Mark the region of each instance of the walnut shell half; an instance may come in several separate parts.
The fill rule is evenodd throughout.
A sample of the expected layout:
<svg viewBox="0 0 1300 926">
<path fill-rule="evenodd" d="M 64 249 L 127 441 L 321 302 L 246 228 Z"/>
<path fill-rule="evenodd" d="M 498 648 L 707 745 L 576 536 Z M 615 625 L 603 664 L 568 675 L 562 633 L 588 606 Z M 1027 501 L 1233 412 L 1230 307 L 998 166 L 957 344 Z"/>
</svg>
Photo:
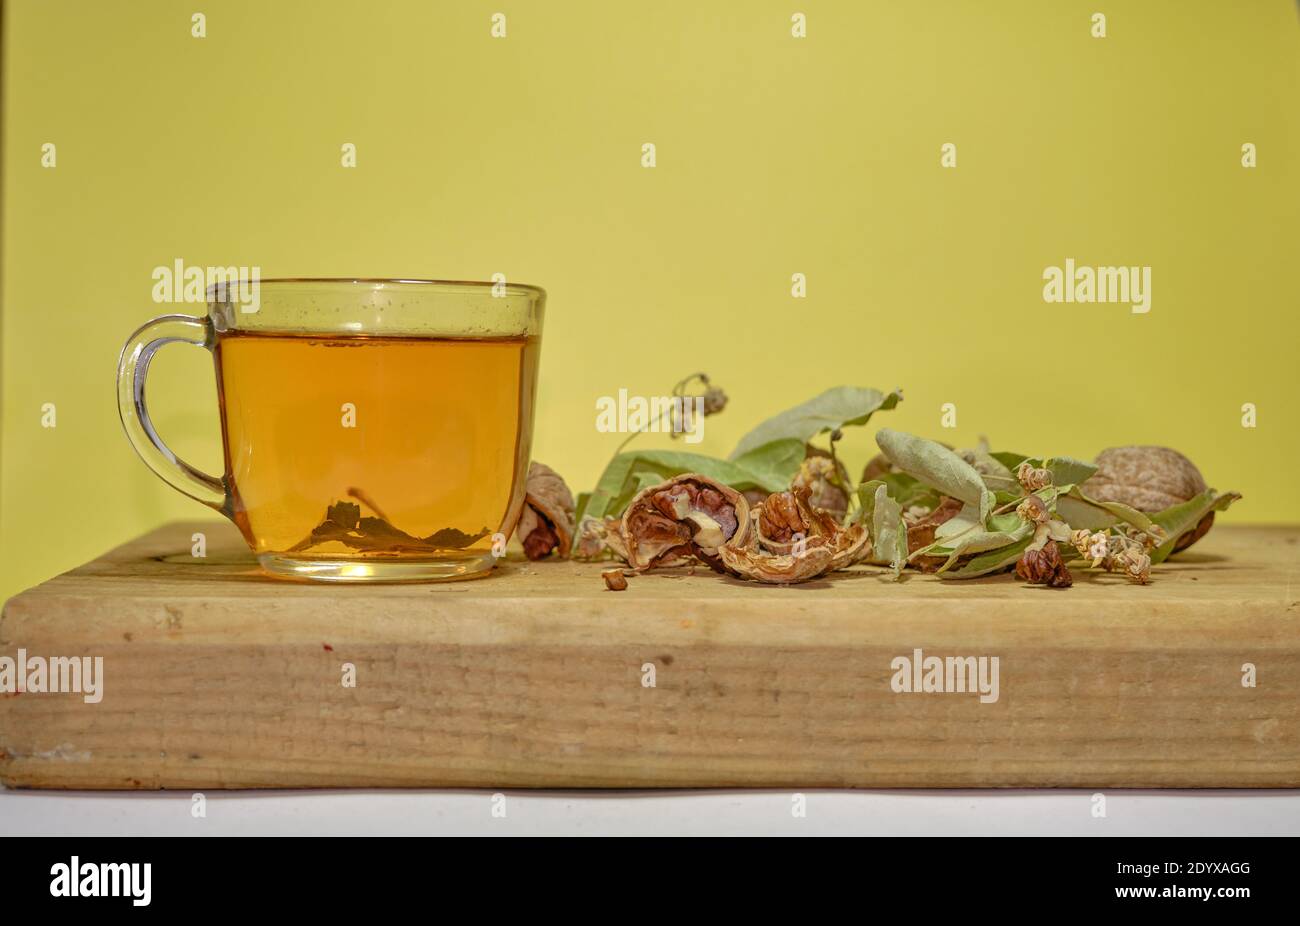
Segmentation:
<svg viewBox="0 0 1300 926">
<path fill-rule="evenodd" d="M 645 488 L 632 500 L 623 516 L 622 535 L 629 565 L 638 570 L 645 570 L 683 556 L 695 556 L 719 571 L 724 571 L 718 548 L 728 543 L 745 544 L 750 528 L 750 510 L 744 496 L 729 487 L 698 474 L 683 474 L 658 485 Z"/>
<path fill-rule="evenodd" d="M 793 584 L 816 578 L 831 570 L 834 551 L 829 544 L 810 546 L 798 553 L 780 554 L 768 552 L 761 548 L 752 532 L 749 542 L 744 545 L 725 544 L 719 551 L 721 560 L 728 571 L 738 576 L 770 584 Z"/>
<path fill-rule="evenodd" d="M 832 513 L 814 504 L 809 487 L 797 487 L 790 491 L 772 494 L 754 510 L 754 532 L 759 545 L 767 552 L 778 555 L 792 555 L 797 547 L 802 550 L 822 546 L 828 547 L 832 554 L 828 571 L 847 567 L 861 561 L 870 552 L 870 537 L 863 525 L 842 526 Z"/>
<path fill-rule="evenodd" d="M 526 480 L 526 492 L 525 505 L 519 521 L 518 533 L 526 555 L 531 560 L 541 559 L 558 549 L 561 556 L 567 556 L 572 543 L 575 524 L 575 504 L 572 494 L 562 478 L 546 465 L 534 461 L 530 465 Z"/>
<path fill-rule="evenodd" d="M 819 577 L 834 570 L 847 567 L 864 559 L 870 550 L 870 539 L 865 527 L 857 524 L 843 529 L 830 513 L 810 504 L 810 488 L 802 487 L 768 496 L 751 514 L 753 525 L 747 539 L 728 542 L 720 548 L 719 555 L 726 570 L 740 577 L 771 584 L 794 584 Z"/>
<path fill-rule="evenodd" d="M 775 553 L 789 554 L 799 537 L 803 539 L 805 546 L 827 542 L 840 532 L 839 524 L 831 513 L 813 505 L 810 488 L 803 487 L 772 494 L 754 509 L 758 540 L 765 549 Z"/>
</svg>

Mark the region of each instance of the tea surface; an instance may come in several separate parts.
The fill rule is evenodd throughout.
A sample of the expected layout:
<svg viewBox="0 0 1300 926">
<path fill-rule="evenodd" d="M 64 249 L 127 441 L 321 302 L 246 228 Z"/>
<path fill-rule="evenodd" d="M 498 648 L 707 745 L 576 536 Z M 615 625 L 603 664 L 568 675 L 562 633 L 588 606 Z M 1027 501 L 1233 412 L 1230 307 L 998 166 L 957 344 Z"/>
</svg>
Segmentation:
<svg viewBox="0 0 1300 926">
<path fill-rule="evenodd" d="M 256 551 L 311 556 L 387 557 L 433 555 L 449 550 L 482 551 L 491 547 L 491 535 L 517 516 L 522 499 L 531 424 L 537 347 L 527 339 L 464 339 L 234 335 L 221 336 L 216 350 L 227 469 L 233 483 L 236 522 Z"/>
</svg>

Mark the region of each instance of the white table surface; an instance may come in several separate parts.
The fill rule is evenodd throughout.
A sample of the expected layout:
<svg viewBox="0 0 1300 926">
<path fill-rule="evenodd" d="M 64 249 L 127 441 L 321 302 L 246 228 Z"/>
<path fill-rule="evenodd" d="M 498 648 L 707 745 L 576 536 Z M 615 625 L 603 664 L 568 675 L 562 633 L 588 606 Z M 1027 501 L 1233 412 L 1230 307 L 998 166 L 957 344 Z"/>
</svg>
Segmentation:
<svg viewBox="0 0 1300 926">
<path fill-rule="evenodd" d="M 642 792 L 505 791 L 503 816 L 493 816 L 494 795 L 487 791 L 206 791 L 206 818 L 193 817 L 190 792 L 104 792 L 0 791 L 0 835 L 466 835 L 710 835 L 862 835 L 1265 836 L 1300 835 L 1300 791 L 1106 791 L 1106 818 L 1093 817 L 1093 791 L 806 791 L 806 817 L 793 816 L 793 791 Z"/>
</svg>

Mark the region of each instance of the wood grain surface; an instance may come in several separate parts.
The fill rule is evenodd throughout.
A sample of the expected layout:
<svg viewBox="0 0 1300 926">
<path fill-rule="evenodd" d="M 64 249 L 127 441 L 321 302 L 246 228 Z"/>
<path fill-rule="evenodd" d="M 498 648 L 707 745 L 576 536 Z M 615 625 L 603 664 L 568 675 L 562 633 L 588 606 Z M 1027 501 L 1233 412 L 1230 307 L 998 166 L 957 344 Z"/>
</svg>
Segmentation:
<svg viewBox="0 0 1300 926">
<path fill-rule="evenodd" d="M 229 524 L 172 524 L 8 601 L 0 618 L 0 656 L 103 656 L 103 701 L 87 705 L 80 694 L 0 693 L 0 779 L 9 787 L 148 789 L 351 787 L 1088 787 L 1300 787 L 1300 631 L 1296 589 L 1300 528 L 1216 528 L 1194 548 L 1157 570 L 1149 587 L 1078 571 L 1072 590 L 1026 587 L 1010 575 L 957 583 L 915 573 L 894 584 L 870 566 L 797 587 L 765 587 L 684 568 L 633 578 L 626 592 L 606 591 L 598 564 L 505 562 L 489 579 L 446 584 L 345 587 L 288 582 L 263 576 Z M 926 656 L 999 657 L 999 699 L 983 704 L 976 693 L 894 692 L 892 660 L 920 648 Z M 201 529 L 209 538 L 206 558 L 190 557 L 191 534 Z M 1255 665 L 1256 686 L 1242 686 L 1245 663 Z M 342 685 L 345 663 L 355 667 L 356 687 Z"/>
</svg>

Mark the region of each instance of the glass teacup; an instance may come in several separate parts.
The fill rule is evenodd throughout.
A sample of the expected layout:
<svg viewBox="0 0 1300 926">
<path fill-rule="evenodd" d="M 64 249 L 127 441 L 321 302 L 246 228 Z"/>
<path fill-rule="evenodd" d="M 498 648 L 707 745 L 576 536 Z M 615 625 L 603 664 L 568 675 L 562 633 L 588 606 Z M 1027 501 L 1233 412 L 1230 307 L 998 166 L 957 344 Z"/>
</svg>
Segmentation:
<svg viewBox="0 0 1300 926">
<path fill-rule="evenodd" d="M 209 288 L 207 316 L 168 315 L 150 321 L 130 337 L 117 370 L 119 407 L 126 434 L 147 465 L 168 484 L 232 519 L 265 569 L 278 575 L 337 581 L 431 580 L 482 575 L 490 570 L 521 513 L 530 448 L 545 292 L 519 284 L 401 280 L 294 279 L 219 285 Z M 214 353 L 226 470 L 220 479 L 185 464 L 164 445 L 149 420 L 144 398 L 147 367 L 157 348 L 174 340 L 200 346 Z"/>
</svg>

